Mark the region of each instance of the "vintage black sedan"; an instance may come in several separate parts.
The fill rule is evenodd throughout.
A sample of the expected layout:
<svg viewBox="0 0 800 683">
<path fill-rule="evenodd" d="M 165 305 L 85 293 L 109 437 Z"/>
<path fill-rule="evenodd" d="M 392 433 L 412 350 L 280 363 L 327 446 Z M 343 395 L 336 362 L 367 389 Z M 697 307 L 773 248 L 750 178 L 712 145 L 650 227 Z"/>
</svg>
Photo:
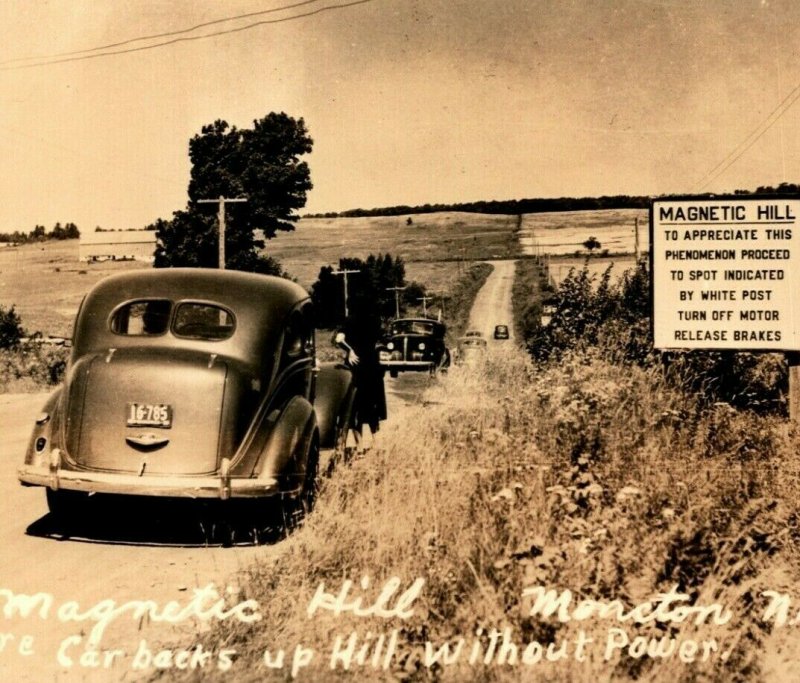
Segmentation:
<svg viewBox="0 0 800 683">
<path fill-rule="evenodd" d="M 379 347 L 380 365 L 389 371 L 391 377 L 396 377 L 400 371 L 428 371 L 433 373 L 448 366 L 450 362 L 450 354 L 445 343 L 446 325 L 441 321 L 425 318 L 407 318 L 394 320 L 390 325 L 388 332 Z"/>
<path fill-rule="evenodd" d="M 102 280 L 85 296 L 75 322 L 72 350 L 64 385 L 51 396 L 36 421 L 19 479 L 23 485 L 45 487 L 51 513 L 68 515 L 84 507 L 88 494 L 103 494 L 212 499 L 267 498 L 311 506 L 316 488 L 320 450 L 341 447 L 347 433 L 354 391 L 349 370 L 332 364 L 321 368 L 316 363 L 313 313 L 307 292 L 286 279 L 237 272 L 199 269 L 166 269 L 118 274 Z"/>
</svg>

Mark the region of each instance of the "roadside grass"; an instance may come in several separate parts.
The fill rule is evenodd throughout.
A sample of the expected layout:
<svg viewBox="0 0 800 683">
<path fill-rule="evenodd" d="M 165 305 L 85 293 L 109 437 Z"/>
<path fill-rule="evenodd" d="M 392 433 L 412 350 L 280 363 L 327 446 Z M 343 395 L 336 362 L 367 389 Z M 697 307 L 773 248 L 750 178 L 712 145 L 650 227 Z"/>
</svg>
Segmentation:
<svg viewBox="0 0 800 683">
<path fill-rule="evenodd" d="M 546 269 L 538 259 L 520 259 L 516 262 L 512 295 L 512 309 L 515 331 L 515 338 L 519 340 L 523 346 L 527 346 L 528 340 L 534 335 L 541 325 L 541 318 L 543 311 L 543 301 L 550 290 Z"/>
<path fill-rule="evenodd" d="M 473 304 L 478 293 L 494 269 L 490 263 L 483 262 L 474 264 L 465 270 L 448 290 L 444 301 L 446 316 L 448 344 L 452 347 L 456 339 L 463 335 L 466 330 Z"/>
<path fill-rule="evenodd" d="M 288 670 L 269 670 L 261 661 L 265 649 L 292 651 L 299 643 L 317 653 L 298 680 L 383 680 L 510 681 L 539 677 L 554 681 L 636 680 L 750 680 L 765 668 L 762 654 L 771 629 L 757 617 L 763 610 L 763 589 L 789 590 L 798 573 L 798 458 L 782 421 L 733 411 L 724 405 L 704 408 L 693 398 L 669 386 L 653 371 L 610 364 L 598 353 L 569 354 L 556 363 L 535 367 L 512 349 L 488 357 L 486 366 L 472 373 L 457 367 L 430 389 L 421 406 L 409 407 L 381 433 L 377 449 L 340 467 L 323 484 L 317 507 L 275 561 L 255 566 L 240 579 L 247 596 L 258 601 L 263 619 L 250 625 L 223 624 L 200 638 L 208 646 L 236 648 L 236 680 L 288 680 Z M 692 625 L 688 620 L 638 625 L 599 617 L 565 621 L 533 614 L 523 589 L 538 586 L 572 590 L 577 600 L 620 601 L 630 608 L 676 587 L 698 605 L 722 604 L 734 612 L 729 624 Z M 399 577 L 403 591 L 420 577 L 425 583 L 408 619 L 360 617 L 323 611 L 310 618 L 306 611 L 319 584 L 335 596 L 346 579 L 355 582 L 350 598 L 364 594 L 362 606 L 371 605 L 390 578 Z M 684 663 L 677 657 L 633 657 L 623 650 L 603 657 L 613 627 L 633 637 L 714 640 L 719 648 L 707 662 Z M 355 663 L 348 673 L 329 666 L 334 639 L 356 633 L 359 644 L 396 629 L 400 644 L 388 671 Z M 482 663 L 491 630 L 509 628 L 520 653 L 531 640 L 571 652 L 559 662 L 530 664 Z M 464 653 L 451 665 L 426 665 L 426 641 L 436 649 L 446 641 L 454 643 L 465 637 Z M 593 640 L 584 661 L 576 661 L 571 649 L 580 632 Z M 471 664 L 467 656 L 477 640 L 482 643 L 481 657 Z M 368 576 L 367 589 L 358 586 Z"/>
</svg>

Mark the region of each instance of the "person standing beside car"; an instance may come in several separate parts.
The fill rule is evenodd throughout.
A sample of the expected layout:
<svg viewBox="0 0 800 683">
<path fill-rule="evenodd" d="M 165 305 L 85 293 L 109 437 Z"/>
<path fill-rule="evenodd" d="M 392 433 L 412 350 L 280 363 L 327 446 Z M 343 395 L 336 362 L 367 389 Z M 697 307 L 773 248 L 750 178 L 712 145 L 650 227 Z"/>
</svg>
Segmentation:
<svg viewBox="0 0 800 683">
<path fill-rule="evenodd" d="M 334 337 L 334 343 L 347 352 L 346 361 L 352 370 L 354 383 L 356 390 L 352 425 L 358 449 L 363 447 L 363 429 L 365 425 L 369 427 L 373 441 L 382 421 L 387 418 L 387 411 L 384 382 L 384 371 L 380 364 L 377 344 L 380 338 L 381 326 L 379 317 L 369 309 L 368 305 L 355 303 L 353 312 L 347 318 L 343 327 Z"/>
</svg>

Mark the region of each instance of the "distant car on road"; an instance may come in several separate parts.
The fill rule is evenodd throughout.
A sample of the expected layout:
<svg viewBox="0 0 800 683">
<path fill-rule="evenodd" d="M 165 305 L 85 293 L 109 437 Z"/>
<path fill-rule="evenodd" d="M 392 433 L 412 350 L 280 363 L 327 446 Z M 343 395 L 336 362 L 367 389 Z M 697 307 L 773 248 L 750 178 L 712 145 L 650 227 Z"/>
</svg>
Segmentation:
<svg viewBox="0 0 800 683">
<path fill-rule="evenodd" d="M 484 360 L 487 350 L 487 341 L 481 336 L 466 336 L 458 338 L 457 352 L 455 358 L 455 362 L 459 365 L 473 366 L 479 364 Z"/>
<path fill-rule="evenodd" d="M 477 330 L 469 330 L 465 332 L 464 337 L 481 337 L 483 336 L 482 332 L 481 332 Z"/>
<path fill-rule="evenodd" d="M 494 329 L 494 336 L 493 334 L 495 340 L 506 340 L 510 338 L 509 329 L 507 325 L 496 325 Z"/>
<path fill-rule="evenodd" d="M 65 383 L 49 399 L 36 421 L 19 479 L 23 485 L 45 487 L 51 514 L 70 517 L 91 507 L 91 494 L 113 494 L 115 500 L 130 500 L 131 495 L 167 498 L 240 499 L 271 499 L 295 511 L 310 509 L 316 490 L 320 448 L 344 447 L 354 395 L 350 370 L 332 364 L 319 368 L 315 359 L 314 321 L 310 298 L 303 288 L 285 279 L 231 271 L 195 269 L 165 269 L 118 274 L 100 281 L 86 296 L 77 315 L 70 361 Z"/>
<path fill-rule="evenodd" d="M 426 318 L 406 318 L 394 320 L 391 324 L 388 331 L 379 346 L 379 355 L 381 366 L 388 370 L 391 377 L 397 377 L 399 372 L 410 371 L 428 371 L 433 373 L 448 366 L 450 362 L 450 354 L 445 343 L 446 326 L 443 322 Z"/>
</svg>

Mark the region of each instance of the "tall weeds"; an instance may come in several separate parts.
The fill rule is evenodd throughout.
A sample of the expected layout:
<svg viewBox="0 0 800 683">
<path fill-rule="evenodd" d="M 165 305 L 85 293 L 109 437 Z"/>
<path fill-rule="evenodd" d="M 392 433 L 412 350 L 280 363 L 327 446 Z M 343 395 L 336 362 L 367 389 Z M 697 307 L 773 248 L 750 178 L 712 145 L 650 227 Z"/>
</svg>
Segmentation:
<svg viewBox="0 0 800 683">
<path fill-rule="evenodd" d="M 227 624 L 208 638 L 238 650 L 237 680 L 286 680 L 287 672 L 267 669 L 259 660 L 265 648 L 304 646 L 320 652 L 301 680 L 357 679 L 464 680 L 636 680 L 745 680 L 757 675 L 763 665 L 761 654 L 770 632 L 757 618 L 761 590 L 775 587 L 774 578 L 797 563 L 797 458 L 778 419 L 737 412 L 726 406 L 708 406 L 674 387 L 655 369 L 611 364 L 598 353 L 565 352 L 559 362 L 537 367 L 510 351 L 489 357 L 485 367 L 471 373 L 458 367 L 425 395 L 426 407 L 409 407 L 382 433 L 378 449 L 339 468 L 323 486 L 317 508 L 273 563 L 254 567 L 242 583 L 261 606 L 263 621 L 235 631 Z M 538 585 L 571 590 L 578 599 L 621 600 L 631 606 L 676 586 L 702 604 L 723 603 L 735 611 L 736 619 L 712 633 L 731 651 L 728 659 L 688 665 L 672 659 L 591 656 L 585 662 L 561 661 L 531 669 L 469 663 L 464 657 L 451 666 L 424 666 L 425 641 L 438 644 L 463 636 L 486 640 L 489 629 L 510 627 L 518 641 L 558 642 L 576 637 L 579 628 L 600 644 L 610 625 L 599 620 L 564 623 L 531 615 L 522 590 Z M 320 581 L 335 594 L 347 578 L 357 583 L 369 576 L 366 605 L 386 580 L 396 576 L 408 587 L 418 576 L 426 581 L 411 618 L 405 621 L 326 614 L 309 619 L 305 611 Z M 327 656 L 337 635 L 386 633 L 398 627 L 400 646 L 388 672 L 366 666 L 347 672 L 330 669 Z M 646 636 L 688 637 L 695 632 L 685 625 L 670 624 L 636 630 Z"/>
</svg>

